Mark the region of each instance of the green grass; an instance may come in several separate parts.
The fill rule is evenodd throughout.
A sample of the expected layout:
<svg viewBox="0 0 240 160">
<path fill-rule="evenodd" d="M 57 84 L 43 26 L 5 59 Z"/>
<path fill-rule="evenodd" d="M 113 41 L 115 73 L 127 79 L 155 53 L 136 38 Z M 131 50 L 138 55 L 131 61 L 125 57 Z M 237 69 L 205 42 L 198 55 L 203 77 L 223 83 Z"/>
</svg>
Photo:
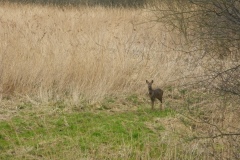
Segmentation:
<svg viewBox="0 0 240 160">
<path fill-rule="evenodd" d="M 21 102 L 17 105 L 15 112 L 6 109 L 1 111 L 2 115 L 6 114 L 5 119 L 0 120 L 0 159 L 64 159 L 162 159 L 178 159 L 183 160 L 204 159 L 208 159 L 210 148 L 204 148 L 210 144 L 214 147 L 214 153 L 220 154 L 227 146 L 221 143 L 213 143 L 207 139 L 195 139 L 198 137 L 206 136 L 205 131 L 211 130 L 212 126 L 210 127 L 203 123 L 196 123 L 197 120 L 201 122 L 201 117 L 211 116 L 213 112 L 206 112 L 206 109 L 212 109 L 208 106 L 214 105 L 210 100 L 215 97 L 208 95 L 200 94 L 200 92 L 191 92 L 183 90 L 173 90 L 174 95 L 166 98 L 164 102 L 165 110 L 160 110 L 157 103 L 154 110 L 151 111 L 150 100 L 134 94 L 123 97 L 107 97 L 101 102 L 94 104 L 90 104 L 84 101 L 76 105 L 72 105 L 63 101 L 50 102 L 47 104 L 33 104 L 29 102 Z M 227 103 L 216 103 L 215 105 L 226 104 Z"/>
<path fill-rule="evenodd" d="M 61 113 L 53 115 L 26 114 L 13 117 L 11 120 L 0 122 L 0 148 L 1 152 L 0 159 L 30 159 L 34 157 L 53 158 L 58 154 L 57 159 L 65 159 L 68 154 L 62 154 L 71 150 L 77 150 L 76 158 L 90 158 L 89 155 L 93 158 L 101 158 L 99 159 L 110 157 L 118 158 L 124 158 L 136 159 L 139 153 L 145 150 L 149 150 L 148 155 L 153 158 L 159 158 L 159 153 L 163 153 L 165 146 L 159 143 L 159 134 L 160 132 L 164 131 L 164 126 L 161 125 L 157 126 L 155 130 L 150 129 L 146 124 L 148 122 L 153 122 L 154 118 L 160 117 L 173 116 L 174 112 L 170 110 L 163 111 L 146 109 L 138 109 L 140 110 L 121 113 L 110 114 L 104 111 L 96 112 Z M 120 150 L 125 153 L 119 154 Z M 108 151 L 109 153 L 104 153 L 104 151 Z"/>
</svg>

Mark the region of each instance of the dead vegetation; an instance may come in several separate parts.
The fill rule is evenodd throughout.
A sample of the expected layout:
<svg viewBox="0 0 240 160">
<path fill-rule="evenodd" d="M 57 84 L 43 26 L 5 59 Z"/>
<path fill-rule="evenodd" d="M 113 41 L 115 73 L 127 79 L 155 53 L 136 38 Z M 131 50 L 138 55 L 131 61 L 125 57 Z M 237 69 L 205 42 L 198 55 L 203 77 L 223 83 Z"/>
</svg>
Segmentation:
<svg viewBox="0 0 240 160">
<path fill-rule="evenodd" d="M 144 23 L 153 15 L 149 11 L 118 8 L 105 8 L 99 7 L 63 9 L 51 7 L 43 7 L 23 5 L 19 7 L 16 5 L 1 5 L 1 29 L 0 33 L 2 38 L 1 48 L 2 68 L 1 81 L 2 93 L 5 97 L 13 94 L 27 95 L 45 101 L 49 99 L 60 99 L 66 97 L 71 98 L 76 101 L 84 97 L 85 99 L 96 101 L 103 98 L 106 94 L 120 94 L 134 91 L 141 92 L 145 91 L 144 83 L 145 77 L 150 77 L 163 86 L 183 74 L 184 69 L 189 75 L 187 63 L 185 66 L 184 56 L 175 51 L 169 51 L 167 47 L 163 45 L 169 42 L 172 37 L 165 32 L 161 24 L 153 23 Z M 11 13 L 5 16 L 4 12 Z"/>
<path fill-rule="evenodd" d="M 136 157 L 143 157 L 147 158 L 156 157 L 187 159 L 235 159 L 239 158 L 239 104 L 238 98 L 229 94 L 217 95 L 210 91 L 191 83 L 197 78 L 201 79 L 202 75 L 206 75 L 205 68 L 211 62 L 217 62 L 206 57 L 199 63 L 193 63 L 197 60 L 182 51 L 190 49 L 199 57 L 203 50 L 194 50 L 193 46 L 182 46 L 184 37 L 178 32 L 168 32 L 169 28 L 155 21 L 156 15 L 148 9 L 119 8 L 87 7 L 72 8 L 70 7 L 62 8 L 46 6 L 3 4 L 0 8 L 0 45 L 1 49 L 0 54 L 1 61 L 0 66 L 0 86 L 1 99 L 0 122 L 10 121 L 19 115 L 23 118 L 33 114 L 43 119 L 49 116 L 60 120 L 63 113 L 70 114 L 77 113 L 101 113 L 116 116 L 120 113 L 126 114 L 130 111 L 129 117 L 137 114 L 139 110 L 144 116 L 151 115 L 156 117 L 144 123 L 145 127 L 157 135 L 159 143 L 152 147 L 153 141 L 149 141 L 143 148 L 145 152 L 144 155 L 130 144 L 122 144 L 125 148 L 118 153 L 113 149 L 111 153 L 106 151 L 112 147 L 105 144 L 101 145 L 99 152 L 94 148 L 94 144 L 89 144 L 91 149 L 84 152 L 85 158 L 92 159 L 95 155 L 85 156 L 89 153 L 99 153 L 98 158 L 121 157 L 130 158 L 132 153 L 136 153 Z M 160 113 L 150 112 L 145 81 L 148 77 L 152 79 L 164 90 L 164 106 L 167 110 Z M 62 143 L 62 137 L 48 141 L 42 141 L 37 145 L 46 147 L 50 144 L 53 148 Z M 227 60 L 219 60 L 225 68 L 238 64 Z M 79 149 L 77 143 L 64 151 L 70 154 Z M 177 112 L 172 116 L 161 117 L 161 115 L 172 111 Z M 33 148 L 25 147 L 21 151 L 31 152 Z M 32 153 L 22 152 L 23 157 L 27 154 L 31 157 Z M 161 155 L 157 155 L 159 146 L 162 150 Z M 53 152 L 45 157 L 56 156 Z M 82 157 L 80 151 L 76 156 Z M 129 123 L 136 120 L 130 118 Z M 223 71 L 219 74 L 229 74 Z M 65 119 L 74 122 L 71 118 Z"/>
</svg>

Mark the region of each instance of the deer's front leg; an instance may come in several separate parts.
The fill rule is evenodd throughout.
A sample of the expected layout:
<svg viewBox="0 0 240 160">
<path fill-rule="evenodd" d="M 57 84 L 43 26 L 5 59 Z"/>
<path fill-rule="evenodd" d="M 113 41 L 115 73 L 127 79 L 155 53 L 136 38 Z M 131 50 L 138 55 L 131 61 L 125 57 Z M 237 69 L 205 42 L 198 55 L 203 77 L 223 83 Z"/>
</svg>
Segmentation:
<svg viewBox="0 0 240 160">
<path fill-rule="evenodd" d="M 154 100 L 155 99 L 151 98 L 152 109 L 154 109 Z"/>
</svg>

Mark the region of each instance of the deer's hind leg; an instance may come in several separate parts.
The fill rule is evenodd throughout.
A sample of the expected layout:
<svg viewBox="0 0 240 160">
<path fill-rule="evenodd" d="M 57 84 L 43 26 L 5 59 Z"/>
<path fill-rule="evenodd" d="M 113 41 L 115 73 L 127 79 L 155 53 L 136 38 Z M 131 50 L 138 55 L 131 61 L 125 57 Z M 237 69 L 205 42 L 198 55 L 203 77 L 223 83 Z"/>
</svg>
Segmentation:
<svg viewBox="0 0 240 160">
<path fill-rule="evenodd" d="M 160 106 L 161 110 L 164 110 L 164 106 L 161 102 Z"/>
<path fill-rule="evenodd" d="M 160 109 L 163 110 L 164 110 L 164 105 L 163 107 L 162 100 L 163 99 L 159 100 L 161 102 L 160 105 Z"/>
<path fill-rule="evenodd" d="M 158 98 L 161 103 L 160 104 L 160 109 L 163 110 L 164 110 L 164 107 L 162 101 L 162 97 L 160 97 Z"/>
</svg>

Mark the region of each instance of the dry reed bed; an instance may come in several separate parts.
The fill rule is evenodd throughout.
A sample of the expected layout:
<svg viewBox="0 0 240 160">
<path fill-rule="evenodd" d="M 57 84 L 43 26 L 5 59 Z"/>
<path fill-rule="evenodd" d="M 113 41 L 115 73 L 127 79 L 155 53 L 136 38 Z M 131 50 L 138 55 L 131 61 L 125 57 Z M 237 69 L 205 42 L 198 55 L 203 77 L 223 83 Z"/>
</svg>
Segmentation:
<svg viewBox="0 0 240 160">
<path fill-rule="evenodd" d="M 164 31 L 164 26 L 153 22 L 147 23 L 153 16 L 148 10 L 122 9 L 123 8 L 114 9 L 98 7 L 86 8 L 64 8 L 46 7 L 23 5 L 21 6 L 5 4 L 0 6 L 0 10 L 1 62 L 1 84 L 3 96 L 15 94 L 27 95 L 31 97 L 36 97 L 41 100 L 46 100 L 68 96 L 76 101 L 83 97 L 93 101 L 96 101 L 109 94 L 123 94 L 129 92 L 136 92 L 141 93 L 146 90 L 145 79 L 154 79 L 160 86 L 166 86 L 172 80 L 176 79 L 183 74 L 190 74 L 187 70 L 189 66 L 183 59 L 181 54 L 168 48 L 175 48 L 170 39 L 178 39 L 177 35 L 170 35 Z"/>
</svg>

